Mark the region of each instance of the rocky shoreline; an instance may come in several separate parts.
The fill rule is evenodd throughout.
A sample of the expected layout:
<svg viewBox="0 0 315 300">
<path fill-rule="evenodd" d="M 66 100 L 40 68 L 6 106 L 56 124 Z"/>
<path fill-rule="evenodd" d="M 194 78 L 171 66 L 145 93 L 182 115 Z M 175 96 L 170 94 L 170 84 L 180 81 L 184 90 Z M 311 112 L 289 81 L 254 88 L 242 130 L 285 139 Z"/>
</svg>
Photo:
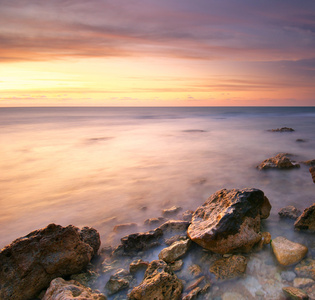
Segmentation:
<svg viewBox="0 0 315 300">
<path fill-rule="evenodd" d="M 0 299 L 13 300 L 36 300 L 90 299 L 99 300 L 110 299 L 119 300 L 181 299 L 185 300 L 198 299 L 230 300 L 237 299 L 315 299 L 315 203 L 302 212 L 293 206 L 284 207 L 278 212 L 280 218 L 288 221 L 293 230 L 301 234 L 301 238 L 298 242 L 283 236 L 272 236 L 264 226 L 264 219 L 268 219 L 272 206 L 263 191 L 253 188 L 221 190 L 212 195 L 194 211 L 182 211 L 181 207 L 174 206 L 162 211 L 162 216 L 144 221 L 152 230 L 130 234 L 121 238 L 119 245 L 101 248 L 100 235 L 95 229 L 88 227 L 80 229 L 71 225 L 64 227 L 54 224 L 32 232 L 14 241 L 0 251 Z M 256 168 L 263 172 L 268 169 L 292 169 L 299 168 L 301 164 L 308 165 L 314 182 L 314 160 L 296 163 L 288 153 L 281 153 L 264 161 Z M 120 234 L 127 228 L 136 228 L 136 223 L 127 223 L 114 226 L 113 231 Z M 294 129 L 284 127 L 271 132 L 290 132 Z"/>
</svg>

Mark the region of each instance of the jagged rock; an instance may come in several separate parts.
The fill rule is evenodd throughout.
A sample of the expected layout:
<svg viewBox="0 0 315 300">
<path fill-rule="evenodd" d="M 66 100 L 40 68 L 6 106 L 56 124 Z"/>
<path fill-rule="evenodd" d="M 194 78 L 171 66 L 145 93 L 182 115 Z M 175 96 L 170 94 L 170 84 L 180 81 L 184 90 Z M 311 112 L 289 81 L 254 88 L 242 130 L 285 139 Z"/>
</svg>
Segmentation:
<svg viewBox="0 0 315 300">
<path fill-rule="evenodd" d="M 162 237 L 163 233 L 163 229 L 157 228 L 157 229 L 142 233 L 136 233 L 128 235 L 122 238 L 121 239 L 121 244 L 118 249 L 114 251 L 115 253 L 121 249 L 125 252 L 136 252 L 146 250 L 159 244 L 158 240 Z"/>
<path fill-rule="evenodd" d="M 161 217 L 157 218 L 153 218 L 147 219 L 144 221 L 144 225 L 153 226 L 157 226 L 164 222 L 165 222 L 165 218 Z"/>
<path fill-rule="evenodd" d="M 300 277 L 311 278 L 314 280 L 315 280 L 315 259 L 308 258 L 303 260 L 298 264 L 296 265 L 294 270 L 296 274 Z"/>
<path fill-rule="evenodd" d="M 174 242 L 171 246 L 168 247 L 163 249 L 159 254 L 158 256 L 160 260 L 164 260 L 165 262 L 170 263 L 178 259 L 184 255 L 185 255 L 189 248 L 190 242 L 189 238 L 188 240 Z"/>
<path fill-rule="evenodd" d="M 189 274 L 190 273 L 193 277 L 197 277 L 201 275 L 200 274 L 202 273 L 201 267 L 199 265 L 195 264 L 194 264 L 188 267 Z"/>
<path fill-rule="evenodd" d="M 296 220 L 301 214 L 302 212 L 295 207 L 291 205 L 289 206 L 287 206 L 281 209 L 278 213 L 281 218 L 287 218 Z"/>
<path fill-rule="evenodd" d="M 81 272 L 87 265 L 90 261 L 93 255 L 98 249 L 94 248 L 98 243 L 94 242 L 90 245 L 83 241 L 79 229 L 71 225 L 64 227 L 50 223 L 46 228 L 34 231 L 29 234 L 14 241 L 0 251 L 0 299 L 12 299 L 17 300 L 35 297 L 40 291 L 48 287 L 52 279 L 62 276 L 70 275 Z M 82 236 L 89 236 L 86 228 Z M 94 229 L 91 229 L 92 233 L 91 236 L 95 235 Z M 89 238 L 84 239 L 89 242 Z"/>
<path fill-rule="evenodd" d="M 135 223 L 125 223 L 123 224 L 119 224 L 115 226 L 114 226 L 113 230 L 115 233 L 119 233 L 127 230 L 131 230 L 131 229 L 133 230 L 137 228 L 137 224 Z"/>
<path fill-rule="evenodd" d="M 283 128 L 272 129 L 267 131 L 276 132 L 291 132 L 295 131 L 294 129 L 286 127 L 281 127 Z"/>
<path fill-rule="evenodd" d="M 90 245 L 94 250 L 93 256 L 94 255 L 96 255 L 99 249 L 101 244 L 100 237 L 99 233 L 93 228 L 89 227 L 83 227 L 80 232 L 80 236 L 82 241 Z"/>
<path fill-rule="evenodd" d="M 169 263 L 169 265 L 174 272 L 181 270 L 181 269 L 183 265 L 183 261 L 181 260 L 177 260 L 171 263 Z"/>
<path fill-rule="evenodd" d="M 315 166 L 311 166 L 313 167 L 310 167 L 309 171 L 311 174 L 313 182 L 315 183 Z"/>
<path fill-rule="evenodd" d="M 290 155 L 286 153 L 280 153 L 273 157 L 269 158 L 265 160 L 260 164 L 256 167 L 260 170 L 273 169 L 285 169 L 298 168 L 301 166 L 297 163 L 292 162 L 289 157 Z"/>
<path fill-rule="evenodd" d="M 286 266 L 294 264 L 298 262 L 305 257 L 306 253 L 307 253 L 308 249 L 307 247 L 301 244 L 292 242 L 284 237 L 280 236 L 274 239 L 273 239 L 271 243 L 273 251 L 276 257 L 278 262 L 282 265 Z"/>
<path fill-rule="evenodd" d="M 191 222 L 192 216 L 194 212 L 192 210 L 188 210 L 186 211 L 182 214 L 183 220 Z"/>
<path fill-rule="evenodd" d="M 180 299 L 183 287 L 182 283 L 173 272 L 170 267 L 164 261 L 160 260 L 156 260 L 151 262 L 146 271 L 144 277 L 143 281 L 137 286 L 128 294 L 128 298 L 132 300 L 143 300 L 166 299 L 170 299 L 175 300 Z"/>
<path fill-rule="evenodd" d="M 222 254 L 236 252 L 247 252 L 257 243 L 261 240 L 260 228 L 261 218 L 267 218 L 270 212 L 271 206 L 268 199 L 261 190 L 255 189 L 241 189 L 243 190 L 234 189 L 230 190 L 222 189 L 214 194 L 201 206 L 194 212 L 192 222 L 187 231 L 188 236 L 195 242 L 205 248 L 214 252 Z"/>
<path fill-rule="evenodd" d="M 308 230 L 312 232 L 315 232 L 315 202 L 314 204 L 304 210 L 304 211 L 296 221 L 294 224 L 295 229 L 302 230 Z"/>
<path fill-rule="evenodd" d="M 146 269 L 148 267 L 149 263 L 150 262 L 144 261 L 141 259 L 137 259 L 139 260 L 132 261 L 129 266 L 129 272 L 131 273 L 135 273 L 140 270 L 142 269 Z"/>
<path fill-rule="evenodd" d="M 88 270 L 87 272 L 71 275 L 70 278 L 72 280 L 74 280 L 85 286 L 92 285 L 97 281 L 100 276 L 101 275 L 96 272 L 91 270 Z"/>
<path fill-rule="evenodd" d="M 61 278 L 57 278 L 52 280 L 49 287 L 46 292 L 42 300 L 64 300 L 79 299 L 102 300 L 107 300 L 106 296 L 98 292 L 93 291 L 89 288 L 82 285 L 74 280 L 66 281 Z"/>
<path fill-rule="evenodd" d="M 231 279 L 243 276 L 246 270 L 247 265 L 247 261 L 246 257 L 239 255 L 233 255 L 229 257 L 217 260 L 210 268 L 210 272 L 214 274 L 215 275 L 217 279 L 223 279 L 221 280 Z"/>
<path fill-rule="evenodd" d="M 124 289 L 128 288 L 132 279 L 132 277 L 129 272 L 123 269 L 119 269 L 110 277 L 109 281 L 105 284 L 107 285 L 105 286 L 109 293 L 107 294 L 111 295 L 116 293 Z"/>
<path fill-rule="evenodd" d="M 166 241 L 164 241 L 166 245 L 170 246 L 172 244 L 177 241 L 184 240 L 188 239 L 187 238 L 187 235 L 177 235 L 173 236 L 167 239 L 164 240 Z"/>
<path fill-rule="evenodd" d="M 157 228 L 160 229 L 161 229 L 163 233 L 181 232 L 185 232 L 190 224 L 190 222 L 181 220 L 169 220 Z"/>
<path fill-rule="evenodd" d="M 182 211 L 182 208 L 177 206 L 172 206 L 171 208 L 162 210 L 162 215 L 166 217 L 168 217 L 176 215 L 181 209 Z"/>
<path fill-rule="evenodd" d="M 305 300 L 309 299 L 308 295 L 306 293 L 299 289 L 294 287 L 285 287 L 282 289 L 285 295 L 291 299 L 298 300 Z"/>
</svg>

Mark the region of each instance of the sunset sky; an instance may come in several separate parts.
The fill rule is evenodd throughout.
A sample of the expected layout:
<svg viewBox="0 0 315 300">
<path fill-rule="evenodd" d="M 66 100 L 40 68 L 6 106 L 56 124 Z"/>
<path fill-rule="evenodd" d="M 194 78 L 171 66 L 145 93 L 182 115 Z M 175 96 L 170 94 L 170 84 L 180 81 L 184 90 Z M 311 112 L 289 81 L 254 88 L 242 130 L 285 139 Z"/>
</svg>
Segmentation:
<svg viewBox="0 0 315 300">
<path fill-rule="evenodd" d="M 0 106 L 239 106 L 315 106 L 315 0 L 237 0 L 111 0 L 55 0 L 51 1 L 35 0 L 0 0 Z"/>
</svg>

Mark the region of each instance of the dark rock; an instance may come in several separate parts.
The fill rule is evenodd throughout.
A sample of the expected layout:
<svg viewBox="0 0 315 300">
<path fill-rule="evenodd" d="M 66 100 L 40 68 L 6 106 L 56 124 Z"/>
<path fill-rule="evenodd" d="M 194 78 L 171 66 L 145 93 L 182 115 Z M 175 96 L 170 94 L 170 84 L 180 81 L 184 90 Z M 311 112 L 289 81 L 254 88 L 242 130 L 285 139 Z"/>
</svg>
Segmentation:
<svg viewBox="0 0 315 300">
<path fill-rule="evenodd" d="M 160 260 L 156 260 L 151 262 L 146 271 L 142 282 L 132 290 L 128 296 L 129 299 L 134 300 L 142 300 L 165 299 L 170 299 L 175 300 L 180 299 L 183 287 L 182 283 L 173 272 L 170 267 L 164 261 Z"/>
<path fill-rule="evenodd" d="M 311 160 L 305 161 L 300 162 L 308 166 L 315 166 L 315 159 Z"/>
<path fill-rule="evenodd" d="M 114 275 L 111 276 L 109 280 L 106 284 L 106 286 L 105 286 L 109 293 L 107 294 L 111 295 L 116 293 L 129 287 L 132 277 L 129 272 L 123 269 L 120 269 L 116 271 Z"/>
<path fill-rule="evenodd" d="M 65 299 L 69 300 L 82 299 L 105 300 L 107 299 L 106 296 L 96 291 L 92 291 L 90 288 L 86 287 L 79 283 L 74 280 L 66 281 L 61 278 L 57 278 L 52 280 L 49 287 L 46 292 L 42 300 L 53 300 L 57 299 L 60 300 Z M 23 299 L 27 299 L 24 296 Z"/>
<path fill-rule="evenodd" d="M 49 224 L 46 228 L 34 231 L 27 235 L 14 241 L 0 251 L 0 299 L 13 299 L 11 300 L 28 299 L 34 297 L 42 290 L 48 287 L 50 282 L 55 278 L 62 276 L 67 276 L 81 272 L 87 266 L 96 250 L 91 247 L 97 243 L 93 242 L 91 246 L 82 240 L 82 236 L 87 240 L 87 230 L 92 236 L 96 235 L 93 229 L 85 230 L 81 236 L 80 231 L 77 227 L 71 226 L 63 227 L 59 225 Z"/>
<path fill-rule="evenodd" d="M 291 132 L 295 131 L 294 129 L 286 127 L 281 127 L 283 128 L 272 129 L 267 131 L 276 132 Z"/>
<path fill-rule="evenodd" d="M 80 232 L 80 236 L 82 241 L 88 244 L 92 247 L 94 251 L 93 255 L 96 255 L 101 244 L 100 236 L 98 232 L 93 228 L 89 227 L 83 227 L 81 231 Z"/>
<path fill-rule="evenodd" d="M 203 247 L 214 252 L 222 254 L 236 252 L 247 252 L 257 243 L 261 240 L 260 227 L 261 219 L 269 216 L 271 206 L 268 199 L 261 190 L 255 189 L 246 189 L 240 190 L 234 189 L 230 190 L 222 189 L 214 194 L 201 206 L 194 212 L 192 222 L 187 231 L 189 237 L 195 242 Z"/>
<path fill-rule="evenodd" d="M 304 210 L 304 211 L 296 221 L 294 224 L 296 230 L 308 230 L 312 232 L 315 232 L 315 202 L 314 204 Z"/>
<path fill-rule="evenodd" d="M 296 139 L 296 142 L 303 143 L 303 142 L 307 142 L 307 140 L 303 139 Z"/>
<path fill-rule="evenodd" d="M 265 160 L 260 164 L 256 167 L 260 170 L 275 169 L 287 169 L 298 168 L 301 166 L 297 163 L 292 162 L 289 157 L 290 155 L 286 153 L 280 153 L 273 157 L 269 158 Z"/>
<path fill-rule="evenodd" d="M 305 300 L 309 299 L 308 295 L 300 289 L 293 287 L 285 287 L 282 289 L 286 297 L 287 297 L 291 299 L 298 300 Z"/>
<path fill-rule="evenodd" d="M 177 260 L 168 264 L 174 272 L 181 270 L 181 269 L 183 265 L 184 264 L 182 260 Z"/>
<path fill-rule="evenodd" d="M 302 212 L 295 207 L 293 206 L 287 206 L 283 208 L 278 212 L 278 213 L 281 218 L 287 218 L 296 220 L 301 214 Z"/>
<path fill-rule="evenodd" d="M 172 206 L 172 207 L 168 209 L 164 209 L 162 212 L 162 215 L 166 217 L 174 216 L 175 215 L 181 210 L 182 210 L 182 208 L 177 206 Z"/>
<path fill-rule="evenodd" d="M 309 171 L 311 174 L 313 182 L 315 183 L 315 166 L 311 166 L 313 167 L 310 167 Z"/>
<path fill-rule="evenodd" d="M 214 274 L 215 275 L 217 279 L 225 280 L 227 279 L 231 279 L 243 276 L 246 270 L 247 265 L 247 261 L 246 257 L 239 255 L 233 255 L 229 257 L 217 260 L 210 268 L 210 272 Z"/>
</svg>

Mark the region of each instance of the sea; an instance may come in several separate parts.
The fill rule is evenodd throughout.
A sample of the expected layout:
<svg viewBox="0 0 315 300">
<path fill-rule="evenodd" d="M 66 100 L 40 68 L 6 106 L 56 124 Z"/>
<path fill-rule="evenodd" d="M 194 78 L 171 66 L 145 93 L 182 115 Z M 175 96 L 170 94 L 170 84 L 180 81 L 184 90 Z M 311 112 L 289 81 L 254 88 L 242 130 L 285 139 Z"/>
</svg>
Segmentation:
<svg viewBox="0 0 315 300">
<path fill-rule="evenodd" d="M 307 166 L 303 164 L 297 169 L 259 171 L 256 167 L 264 160 L 282 152 L 292 154 L 292 159 L 298 162 L 315 159 L 315 107 L 28 107 L 0 108 L 0 247 L 4 247 L 15 239 L 52 223 L 63 225 L 92 226 L 101 234 L 102 246 L 117 245 L 121 237 L 127 234 L 147 230 L 145 219 L 162 217 L 162 210 L 175 206 L 182 207 L 181 212 L 197 209 L 212 194 L 221 189 L 246 188 L 257 188 L 263 191 L 272 205 L 270 217 L 262 222 L 263 230 L 271 233 L 272 238 L 283 236 L 293 241 L 315 245 L 314 236 L 295 231 L 292 223 L 280 219 L 278 213 L 282 207 L 293 205 L 302 211 L 315 202 L 315 187 Z M 293 128 L 294 132 L 272 132 L 268 130 L 283 127 Z M 115 225 L 133 223 L 123 231 L 113 231 Z"/>
</svg>

